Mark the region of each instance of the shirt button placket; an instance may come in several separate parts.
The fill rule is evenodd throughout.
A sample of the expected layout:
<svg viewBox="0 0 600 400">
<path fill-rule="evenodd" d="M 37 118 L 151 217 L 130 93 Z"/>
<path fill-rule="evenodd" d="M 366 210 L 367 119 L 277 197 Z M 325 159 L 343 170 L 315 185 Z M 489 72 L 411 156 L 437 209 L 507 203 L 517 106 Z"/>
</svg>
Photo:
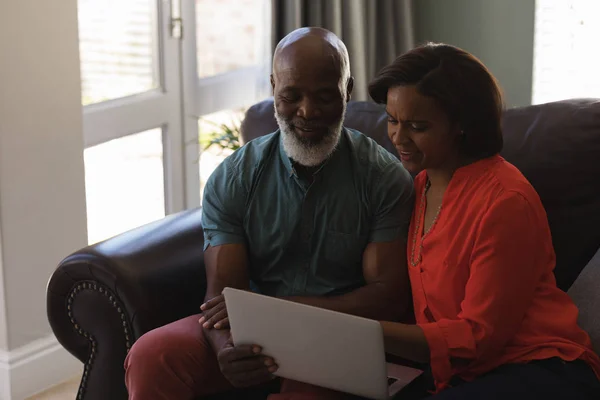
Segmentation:
<svg viewBox="0 0 600 400">
<path fill-rule="evenodd" d="M 304 200 L 302 207 L 301 236 L 304 261 L 302 270 L 297 271 L 297 277 L 296 281 L 297 285 L 296 290 L 306 291 L 308 276 L 310 272 L 311 258 L 311 242 L 313 230 L 313 217 L 314 207 L 313 207 L 309 190 L 306 194 Z"/>
</svg>

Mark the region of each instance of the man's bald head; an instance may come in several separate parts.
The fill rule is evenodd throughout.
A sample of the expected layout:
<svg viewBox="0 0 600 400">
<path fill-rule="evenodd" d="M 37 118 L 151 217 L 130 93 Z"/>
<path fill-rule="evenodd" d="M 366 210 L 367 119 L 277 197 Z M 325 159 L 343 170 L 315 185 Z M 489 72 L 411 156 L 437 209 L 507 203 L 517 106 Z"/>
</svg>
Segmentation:
<svg viewBox="0 0 600 400">
<path fill-rule="evenodd" d="M 333 33 L 323 28 L 315 27 L 305 27 L 294 30 L 282 39 L 278 44 L 275 50 L 273 58 L 273 73 L 275 74 L 283 69 L 297 67 L 294 61 L 300 59 L 313 62 L 324 65 L 330 65 L 338 70 L 343 83 L 346 84 L 351 77 L 349 57 L 347 49 L 344 43 Z"/>
</svg>

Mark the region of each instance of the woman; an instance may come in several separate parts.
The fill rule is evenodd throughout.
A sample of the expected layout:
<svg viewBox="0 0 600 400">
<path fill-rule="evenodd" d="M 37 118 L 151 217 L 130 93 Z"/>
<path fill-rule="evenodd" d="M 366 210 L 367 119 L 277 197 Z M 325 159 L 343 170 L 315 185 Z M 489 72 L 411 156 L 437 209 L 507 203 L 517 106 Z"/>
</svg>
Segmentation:
<svg viewBox="0 0 600 400">
<path fill-rule="evenodd" d="M 428 44 L 408 52 L 383 69 L 370 85 L 369 92 L 374 101 L 385 104 L 389 118 L 388 133 L 406 168 L 415 174 L 416 201 L 409 232 L 408 261 L 417 325 L 382 322 L 388 351 L 404 358 L 430 364 L 430 374 L 425 374 L 398 398 L 423 398 L 434 392 L 434 399 L 600 399 L 600 358 L 592 351 L 589 337 L 576 323 L 578 311 L 566 293 L 557 288 L 553 272 L 555 257 L 545 211 L 535 190 L 518 170 L 498 155 L 502 147 L 501 119 L 502 97 L 496 81 L 483 64 L 467 52 L 448 45 Z"/>
</svg>

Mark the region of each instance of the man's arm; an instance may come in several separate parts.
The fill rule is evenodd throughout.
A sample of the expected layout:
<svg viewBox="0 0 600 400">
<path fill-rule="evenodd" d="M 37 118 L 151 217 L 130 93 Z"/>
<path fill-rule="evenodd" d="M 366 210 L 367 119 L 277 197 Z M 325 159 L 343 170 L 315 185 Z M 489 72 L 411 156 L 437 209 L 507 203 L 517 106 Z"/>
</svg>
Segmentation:
<svg viewBox="0 0 600 400">
<path fill-rule="evenodd" d="M 220 295 L 222 291 L 225 287 L 229 287 L 241 289 L 249 289 L 249 281 L 247 251 L 245 244 L 227 244 L 214 247 L 210 246 L 206 249 L 204 255 L 207 280 L 207 289 L 205 297 L 205 302 Z M 230 334 L 228 330 L 208 329 L 203 327 L 205 335 L 208 339 L 214 351 L 217 352 L 224 346 L 229 339 Z M 222 304 L 223 312 L 226 313 L 223 302 Z"/>
<path fill-rule="evenodd" d="M 344 295 L 328 297 L 309 297 L 297 296 L 286 299 L 309 305 L 378 320 L 386 320 L 393 321 L 397 320 L 405 314 L 409 308 L 410 300 L 410 290 L 407 270 L 406 243 L 405 239 L 400 238 L 387 242 L 373 242 L 368 244 L 363 255 L 363 273 L 367 285 Z"/>
<path fill-rule="evenodd" d="M 207 288 L 205 299 L 210 299 L 221 294 L 222 290 L 226 287 L 245 289 L 249 287 L 248 261 L 243 220 L 244 206 L 247 194 L 242 182 L 238 180 L 240 172 L 234 167 L 232 159 L 228 157 L 213 173 L 206 184 L 204 194 L 202 223 L 204 232 L 204 254 Z M 272 358 L 262 355 L 260 347 L 255 345 L 242 345 L 234 346 L 229 329 L 213 330 L 203 324 L 200 328 L 216 354 L 221 372 L 234 387 L 247 387 L 263 383 L 273 379 L 272 373 L 277 370 L 277 366 Z M 225 303 L 213 311 L 222 312 L 226 316 Z M 208 316 L 205 311 L 199 323 Z"/>
<path fill-rule="evenodd" d="M 248 261 L 243 224 L 244 205 L 246 201 L 246 194 L 242 184 L 238 181 L 239 175 L 230 156 L 218 166 L 205 185 L 203 207 L 202 221 L 204 237 L 204 256 L 207 285 L 205 301 L 220 295 L 223 289 L 228 286 L 243 289 L 249 287 Z M 229 331 L 220 332 L 204 328 L 204 332 L 214 351 L 218 353 L 230 338 Z M 199 322 L 204 326 L 206 315 L 205 312 Z M 212 311 L 221 312 L 220 308 Z"/>
<path fill-rule="evenodd" d="M 262 355 L 262 350 L 259 346 L 251 345 L 242 345 L 234 346 L 232 342 L 229 329 L 212 329 L 203 326 L 204 334 L 215 352 L 222 373 L 234 387 L 248 387 L 270 381 L 274 378 L 273 374 L 278 368 L 273 359 Z M 205 251 L 205 261 L 208 285 L 205 299 L 210 299 L 220 294 L 224 287 L 232 287 L 243 289 L 249 289 L 248 266 L 245 244 L 226 244 L 213 247 L 209 246 Z M 226 315 L 225 303 L 221 301 L 223 311 Z"/>
</svg>

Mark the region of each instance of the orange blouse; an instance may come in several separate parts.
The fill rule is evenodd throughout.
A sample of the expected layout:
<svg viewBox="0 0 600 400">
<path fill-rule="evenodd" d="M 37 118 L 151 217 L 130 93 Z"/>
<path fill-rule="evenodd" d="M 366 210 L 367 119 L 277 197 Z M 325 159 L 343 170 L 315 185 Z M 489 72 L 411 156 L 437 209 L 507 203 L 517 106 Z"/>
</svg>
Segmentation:
<svg viewBox="0 0 600 400">
<path fill-rule="evenodd" d="M 427 179 L 425 170 L 416 177 L 415 184 L 417 195 L 410 228 L 408 250 L 409 271 L 417 324 L 423 329 L 430 348 L 432 371 L 438 391 L 448 386 L 448 382 L 455 375 L 468 381 L 503 364 L 558 357 L 566 361 L 581 359 L 587 362 L 600 378 L 600 359 L 592 350 L 590 338 L 577 324 L 578 310 L 567 294 L 557 288 L 554 276 L 555 256 L 546 214 L 538 195 L 523 175 L 500 156 L 494 156 L 461 168 L 456 171 L 445 193 L 438 218 L 424 236 L 422 223 L 426 206 L 424 191 Z"/>
</svg>

